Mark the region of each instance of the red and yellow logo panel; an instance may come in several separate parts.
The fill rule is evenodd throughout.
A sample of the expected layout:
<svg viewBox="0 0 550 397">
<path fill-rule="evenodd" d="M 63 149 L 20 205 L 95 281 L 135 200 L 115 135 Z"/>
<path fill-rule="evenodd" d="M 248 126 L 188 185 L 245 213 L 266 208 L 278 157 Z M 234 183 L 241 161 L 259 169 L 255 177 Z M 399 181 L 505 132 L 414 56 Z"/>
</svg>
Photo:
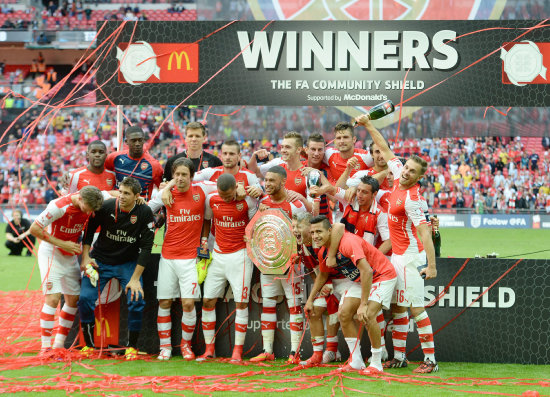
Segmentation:
<svg viewBox="0 0 550 397">
<path fill-rule="evenodd" d="M 129 43 L 120 43 L 117 47 L 117 58 L 119 62 L 118 82 L 135 85 L 155 83 L 197 83 L 199 79 L 199 45 L 195 43 L 149 43 L 141 41 L 129 45 Z"/>
</svg>

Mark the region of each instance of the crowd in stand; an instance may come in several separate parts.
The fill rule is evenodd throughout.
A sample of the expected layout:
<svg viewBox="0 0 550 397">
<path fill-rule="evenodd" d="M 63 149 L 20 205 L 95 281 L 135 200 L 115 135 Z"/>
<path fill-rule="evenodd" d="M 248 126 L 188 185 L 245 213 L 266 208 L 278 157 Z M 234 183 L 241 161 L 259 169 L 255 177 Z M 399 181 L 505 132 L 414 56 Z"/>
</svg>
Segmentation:
<svg viewBox="0 0 550 397">
<path fill-rule="evenodd" d="M 530 210 L 550 212 L 550 140 L 547 135 L 536 140 L 541 143 L 539 151 L 525 149 L 525 138 L 494 137 L 410 138 L 403 132 L 395 143 L 395 124 L 382 130 L 392 144 L 394 152 L 406 157 L 416 153 L 429 162 L 429 168 L 423 181 L 425 197 L 431 207 L 446 210 L 468 208 L 479 213 Z M 104 113 L 104 108 L 75 108 L 61 111 L 54 120 L 43 119 L 34 132 L 18 123 L 4 142 L 12 142 L 2 148 L 0 155 L 0 202 L 12 206 L 27 204 L 44 204 L 55 198 L 59 190 L 56 180 L 69 170 L 84 165 L 87 144 L 98 137 L 105 143 L 109 151 L 113 151 L 116 144 L 116 115 L 113 108 Z M 187 122 L 206 120 L 209 128 L 209 150 L 216 155 L 224 139 L 235 138 L 242 143 L 243 159 L 248 160 L 252 152 L 262 146 L 274 152 L 285 132 L 295 130 L 307 136 L 313 132 L 323 131 L 328 142 L 331 138 L 332 128 L 336 123 L 350 118 L 335 108 L 314 107 L 294 108 L 252 107 L 243 108 L 231 116 L 222 114 L 206 108 L 177 109 L 170 118 L 172 108 L 144 107 L 126 107 L 125 113 L 129 120 L 143 128 L 151 137 L 158 130 L 149 152 L 163 165 L 169 157 L 182 149 L 183 141 L 181 132 Z M 400 131 L 407 131 L 412 123 L 421 132 L 427 128 L 432 135 L 437 125 L 452 122 L 448 120 L 436 124 L 434 120 L 447 112 L 446 108 L 424 108 L 403 120 Z M 364 138 L 364 130 L 359 129 L 357 146 L 366 147 L 370 142 Z M 539 119 L 547 118 L 548 111 L 541 109 Z M 30 115 L 29 120 L 36 116 L 36 112 Z M 531 114 L 529 110 L 524 110 L 524 114 Z"/>
</svg>

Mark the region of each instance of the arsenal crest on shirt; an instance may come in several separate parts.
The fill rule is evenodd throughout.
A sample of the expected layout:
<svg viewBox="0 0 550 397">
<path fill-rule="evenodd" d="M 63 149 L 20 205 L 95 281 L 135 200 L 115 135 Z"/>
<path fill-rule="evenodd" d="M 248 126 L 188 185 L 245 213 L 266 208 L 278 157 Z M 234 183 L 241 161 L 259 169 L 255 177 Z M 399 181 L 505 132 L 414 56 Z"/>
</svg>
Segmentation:
<svg viewBox="0 0 550 397">
<path fill-rule="evenodd" d="M 208 162 L 209 161 L 206 160 L 202 161 L 202 168 L 208 168 Z"/>
<path fill-rule="evenodd" d="M 296 185 L 300 185 L 302 181 L 302 178 L 300 177 L 296 177 L 295 179 L 295 183 Z"/>
<path fill-rule="evenodd" d="M 199 201 L 200 197 L 200 195 L 198 194 L 194 194 L 193 196 L 193 200 L 197 202 Z"/>
<path fill-rule="evenodd" d="M 142 162 L 140 166 L 143 171 L 147 169 L 148 167 L 148 163 L 144 162 Z"/>
<path fill-rule="evenodd" d="M 396 202 L 396 205 L 399 206 L 402 204 L 402 200 L 400 199 L 399 198 Z"/>
<path fill-rule="evenodd" d="M 239 211 L 242 211 L 244 207 L 244 204 L 243 203 L 239 203 L 236 205 L 236 209 Z"/>
<path fill-rule="evenodd" d="M 131 223 L 134 224 L 136 223 L 137 219 L 137 215 L 131 215 L 130 220 Z"/>
<path fill-rule="evenodd" d="M 106 179 L 106 183 L 111 186 L 113 185 L 113 180 L 111 179 Z"/>
</svg>

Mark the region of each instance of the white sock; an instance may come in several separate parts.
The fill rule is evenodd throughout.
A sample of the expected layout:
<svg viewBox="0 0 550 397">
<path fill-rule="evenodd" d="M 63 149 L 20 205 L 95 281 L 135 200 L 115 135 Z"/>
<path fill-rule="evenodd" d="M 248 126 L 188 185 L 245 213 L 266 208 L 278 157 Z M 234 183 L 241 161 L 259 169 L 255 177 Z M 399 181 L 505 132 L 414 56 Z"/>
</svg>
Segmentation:
<svg viewBox="0 0 550 397">
<path fill-rule="evenodd" d="M 51 348 L 51 339 L 52 331 L 54 327 L 54 321 L 56 309 L 44 303 L 40 316 L 41 338 L 42 348 Z"/>
<path fill-rule="evenodd" d="M 371 358 L 370 366 L 374 367 L 382 372 L 383 368 L 381 362 L 382 348 L 371 348 L 372 357 Z"/>
<path fill-rule="evenodd" d="M 58 321 L 59 325 L 56 335 L 54 339 L 53 348 L 63 348 L 67 336 L 73 324 L 75 317 L 77 307 L 70 307 L 65 303 L 62 308 L 60 312 Z"/>
<path fill-rule="evenodd" d="M 202 325 L 205 343 L 208 344 L 214 344 L 215 340 L 216 313 L 215 308 L 209 309 L 203 307 L 202 312 Z"/>
<path fill-rule="evenodd" d="M 261 317 L 262 326 L 262 330 L 263 348 L 266 353 L 272 353 L 276 326 L 276 300 L 264 298 L 263 301 L 263 307 Z"/>
<path fill-rule="evenodd" d="M 318 351 L 321 352 L 323 351 L 324 341 L 324 337 L 322 336 L 316 336 L 311 338 L 312 341 L 313 351 L 316 352 Z"/>
<path fill-rule="evenodd" d="M 195 328 L 196 320 L 196 311 L 194 307 L 192 311 L 188 312 L 183 311 L 182 316 L 182 342 L 190 342 Z"/>
<path fill-rule="evenodd" d="M 303 330 L 303 317 L 302 310 L 301 306 L 297 306 L 291 307 L 291 300 L 288 300 L 290 316 L 289 321 L 291 341 L 291 351 L 296 352 L 299 346 Z"/>
<path fill-rule="evenodd" d="M 347 344 L 349 349 L 351 358 L 349 361 L 350 366 L 356 369 L 360 369 L 365 368 L 364 362 L 362 357 L 361 350 L 360 341 L 356 338 L 344 338 Z"/>
<path fill-rule="evenodd" d="M 247 307 L 243 309 L 236 309 L 235 322 L 235 345 L 244 345 L 247 328 L 249 312 Z"/>
<path fill-rule="evenodd" d="M 171 318 L 170 313 L 171 313 L 170 309 L 164 309 L 160 307 L 158 309 L 157 323 L 157 327 L 160 343 L 160 347 L 166 349 L 172 349 L 171 342 Z"/>
</svg>

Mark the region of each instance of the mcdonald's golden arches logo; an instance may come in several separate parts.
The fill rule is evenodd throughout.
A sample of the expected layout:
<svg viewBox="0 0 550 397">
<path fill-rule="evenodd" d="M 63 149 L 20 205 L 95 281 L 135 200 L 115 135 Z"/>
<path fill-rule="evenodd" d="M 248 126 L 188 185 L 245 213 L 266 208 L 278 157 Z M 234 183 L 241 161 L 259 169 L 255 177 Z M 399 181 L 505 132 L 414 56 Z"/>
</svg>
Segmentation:
<svg viewBox="0 0 550 397">
<path fill-rule="evenodd" d="M 155 74 L 145 74 L 148 78 L 144 81 L 134 80 L 131 82 L 140 84 L 161 83 L 195 83 L 199 82 L 199 44 L 193 43 L 148 43 L 154 54 L 146 54 L 150 57 L 142 60 L 135 59 L 136 65 L 127 65 L 131 68 L 139 69 L 144 66 L 149 58 L 153 57 L 156 59 L 156 64 L 160 70 L 158 79 Z M 119 83 L 128 83 L 119 69 L 118 78 Z M 123 51 L 128 47 L 128 43 L 119 43 L 118 47 Z M 125 62 L 125 58 L 121 58 L 119 61 Z"/>
</svg>

